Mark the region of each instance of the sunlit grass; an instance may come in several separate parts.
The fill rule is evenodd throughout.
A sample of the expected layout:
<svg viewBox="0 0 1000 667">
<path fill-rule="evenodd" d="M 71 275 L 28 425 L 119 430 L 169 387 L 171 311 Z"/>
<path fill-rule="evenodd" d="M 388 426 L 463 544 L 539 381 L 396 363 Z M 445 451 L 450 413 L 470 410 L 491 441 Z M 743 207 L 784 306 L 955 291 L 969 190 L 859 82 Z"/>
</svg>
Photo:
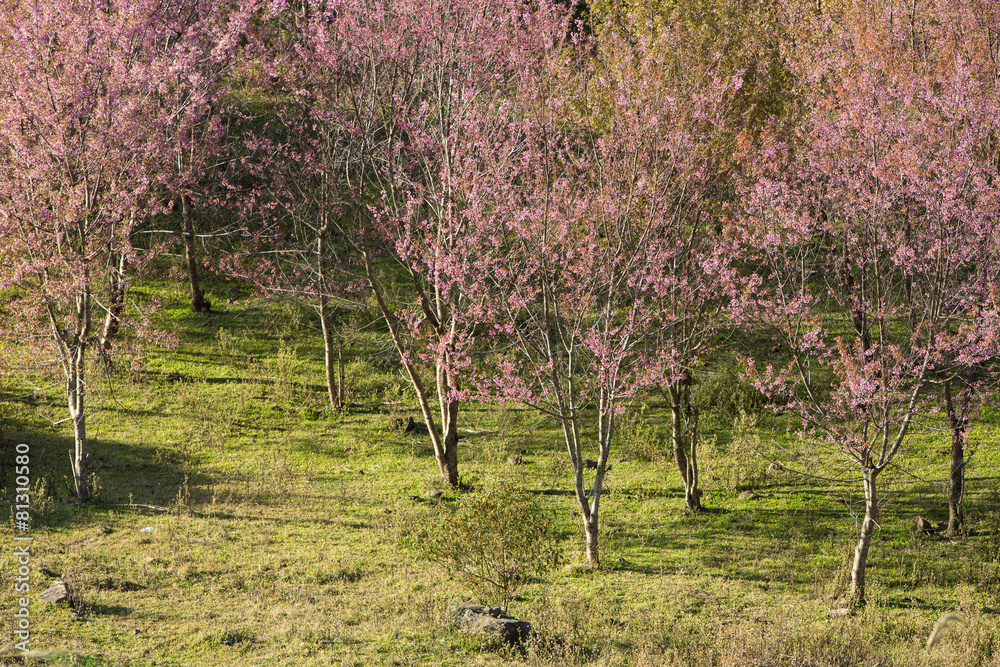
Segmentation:
<svg viewBox="0 0 1000 667">
<path fill-rule="evenodd" d="M 970 534 L 953 540 L 912 532 L 912 516 L 946 519 L 947 433 L 928 429 L 914 436 L 897 465 L 881 477 L 888 496 L 870 557 L 870 604 L 855 616 L 830 618 L 830 608 L 843 607 L 860 500 L 860 485 L 809 478 L 769 467 L 768 452 L 797 471 L 814 472 L 839 466 L 836 454 L 801 443 L 784 420 L 753 410 L 736 438 L 738 414 L 714 414 L 703 419 L 702 475 L 706 512 L 686 515 L 680 481 L 665 446 L 666 414 L 656 400 L 623 427 L 613 453 L 602 517 L 602 569 L 593 573 L 582 566 L 582 530 L 570 492 L 570 467 L 555 423 L 523 407 L 466 405 L 461 420 L 460 474 L 475 490 L 509 479 L 529 489 L 553 514 L 566 565 L 530 582 L 510 605 L 510 612 L 533 623 L 538 636 L 525 650 L 511 652 L 456 632 L 448 624 L 449 608 L 472 594 L 438 566 L 420 560 L 404 546 L 411 531 L 435 518 L 460 492 L 445 489 L 442 505 L 420 501 L 441 484 L 427 437 L 392 428 L 392 416 L 420 417 L 404 379 L 362 324 L 347 351 L 350 411 L 332 414 L 323 394 L 320 338 L 308 309 L 253 301 L 212 286 L 213 314 L 186 313 L 182 292 L 169 286 L 150 286 L 166 300 L 156 317 L 178 337 L 176 349 L 149 350 L 137 370 L 121 368 L 110 378 L 92 377 L 90 427 L 98 495 L 93 505 L 74 506 L 68 473 L 69 425 L 50 426 L 63 411 L 58 385 L 30 394 L 47 380 L 21 372 L 0 376 L 4 392 L 20 398 L 0 401 L 3 441 L 30 443 L 35 497 L 32 600 L 58 575 L 70 582 L 78 598 L 73 610 L 32 601 L 32 648 L 64 646 L 78 652 L 78 665 L 504 665 L 875 665 L 996 664 L 1000 600 L 1000 525 L 996 412 L 970 435 L 974 456 L 967 502 Z M 966 621 L 928 655 L 922 645 L 939 615 L 957 610 Z M 16 567 L 11 548 L 0 555 L 3 577 Z M 11 498 L 11 464 L 3 462 L 4 498 Z M 14 592 L 5 585 L 0 609 L 13 609 Z M 526 449 L 522 466 L 506 463 L 515 449 Z M 723 393 L 736 376 L 722 372 Z"/>
</svg>

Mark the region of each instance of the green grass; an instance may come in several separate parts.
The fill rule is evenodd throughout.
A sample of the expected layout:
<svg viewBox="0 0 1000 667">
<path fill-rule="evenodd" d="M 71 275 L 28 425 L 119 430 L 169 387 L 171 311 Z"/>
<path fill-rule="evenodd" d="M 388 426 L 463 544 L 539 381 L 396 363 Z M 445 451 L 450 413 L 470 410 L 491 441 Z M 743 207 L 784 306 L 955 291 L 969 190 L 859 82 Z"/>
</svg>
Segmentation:
<svg viewBox="0 0 1000 667">
<path fill-rule="evenodd" d="M 72 444 L 68 424 L 50 425 L 64 416 L 59 385 L 25 369 L 0 375 L 0 416 L 2 496 L 12 498 L 12 444 L 30 443 L 33 486 L 32 649 L 72 648 L 77 665 L 733 665 L 991 665 L 1000 662 L 1000 516 L 998 415 L 990 412 L 969 438 L 976 448 L 967 503 L 970 533 L 958 539 L 913 534 L 909 520 L 917 514 L 939 521 L 947 514 L 941 481 L 949 466 L 943 433 L 917 434 L 898 463 L 881 478 L 888 497 L 870 558 L 868 606 L 854 616 L 830 618 L 829 609 L 843 606 L 861 486 L 817 481 L 769 468 L 757 451 L 779 451 L 786 463 L 807 471 L 829 466 L 831 453 L 803 447 L 781 419 L 754 412 L 739 425 L 732 400 L 706 419 L 702 457 L 705 513 L 685 515 L 681 483 L 664 446 L 667 415 L 655 400 L 621 428 L 602 517 L 602 570 L 582 568 L 582 531 L 570 492 L 570 467 L 555 424 L 524 408 L 467 405 L 461 419 L 460 471 L 464 480 L 481 489 L 509 479 L 530 490 L 552 512 L 566 565 L 528 583 L 509 610 L 535 625 L 536 639 L 523 650 L 509 651 L 451 629 L 448 608 L 472 595 L 442 567 L 419 559 L 405 545 L 415 529 L 435 519 L 460 492 L 446 490 L 442 505 L 412 502 L 440 485 L 429 441 L 390 427 L 391 417 L 420 414 L 374 323 L 361 323 L 348 347 L 349 412 L 331 415 L 323 392 L 320 339 L 311 313 L 295 304 L 265 304 L 222 284 L 213 286 L 211 315 L 188 314 L 180 287 L 149 286 L 166 301 L 157 315 L 161 328 L 176 335 L 176 348 L 149 349 L 139 367 L 92 378 L 89 428 L 99 497 L 84 507 L 72 503 L 67 452 Z M 928 654 L 922 646 L 939 615 L 957 610 L 966 620 Z M 76 593 L 73 609 L 33 601 L 58 574 Z M 741 395 L 737 377 L 723 367 L 706 394 Z M 0 549 L 2 581 L 16 569 L 12 547 Z M 524 465 L 510 467 L 505 458 L 516 448 L 527 449 Z M 0 610 L 14 609 L 15 594 L 5 582 Z"/>
</svg>

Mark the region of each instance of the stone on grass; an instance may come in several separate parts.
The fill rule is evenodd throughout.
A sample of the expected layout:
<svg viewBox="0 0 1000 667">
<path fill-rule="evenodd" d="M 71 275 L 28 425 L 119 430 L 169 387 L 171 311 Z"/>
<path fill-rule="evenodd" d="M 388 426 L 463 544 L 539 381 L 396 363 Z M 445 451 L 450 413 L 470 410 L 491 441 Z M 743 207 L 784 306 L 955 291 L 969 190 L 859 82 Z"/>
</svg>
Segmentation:
<svg viewBox="0 0 1000 667">
<path fill-rule="evenodd" d="M 396 432 L 402 430 L 408 433 L 414 429 L 414 422 L 412 417 L 392 416 L 390 418 L 388 427 L 390 431 Z"/>
<path fill-rule="evenodd" d="M 934 532 L 935 526 L 931 522 L 924 518 L 920 516 L 916 516 L 913 520 L 914 526 L 917 531 L 922 531 L 926 533 Z"/>
<path fill-rule="evenodd" d="M 531 632 L 531 627 L 530 623 L 515 618 L 503 612 L 500 607 L 483 605 L 471 603 L 460 603 L 457 608 L 455 614 L 455 622 L 459 629 L 466 633 L 477 634 L 484 634 L 496 639 L 505 644 L 512 645 L 519 643 L 528 638 Z"/>
<path fill-rule="evenodd" d="M 64 581 L 55 581 L 37 598 L 41 601 L 53 604 L 59 604 L 64 602 L 68 602 L 71 598 L 71 592 L 69 587 Z"/>
<path fill-rule="evenodd" d="M 523 462 L 521 454 L 512 454 L 506 459 L 510 465 L 519 465 Z"/>
</svg>

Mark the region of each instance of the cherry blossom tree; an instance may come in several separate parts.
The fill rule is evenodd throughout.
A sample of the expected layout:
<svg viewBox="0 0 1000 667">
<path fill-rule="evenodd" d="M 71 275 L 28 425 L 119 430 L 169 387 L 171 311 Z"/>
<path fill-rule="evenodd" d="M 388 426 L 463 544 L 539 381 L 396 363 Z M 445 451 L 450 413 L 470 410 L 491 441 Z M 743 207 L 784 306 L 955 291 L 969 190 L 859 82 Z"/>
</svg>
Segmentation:
<svg viewBox="0 0 1000 667">
<path fill-rule="evenodd" d="M 199 207 L 206 211 L 217 207 L 222 167 L 231 156 L 235 142 L 228 136 L 224 117 L 230 110 L 236 59 L 242 53 L 238 37 L 244 33 L 255 10 L 255 1 L 201 0 L 196 3 L 191 1 L 170 29 L 175 33 L 168 37 L 171 47 L 164 55 L 164 80 L 158 91 L 159 102 L 169 111 L 168 121 L 158 129 L 173 146 L 173 181 L 170 187 L 174 196 L 174 208 L 180 212 L 182 240 L 192 311 L 207 312 L 212 306 L 205 297 L 199 281 L 199 258 L 196 246 L 196 220 Z M 217 236 L 226 235 L 219 229 Z"/>
<path fill-rule="evenodd" d="M 331 3 L 320 9 L 299 5 L 280 9 L 275 20 L 289 20 L 293 26 L 268 35 L 264 70 L 280 91 L 276 119 L 252 141 L 269 179 L 259 209 L 275 211 L 267 234 L 275 260 L 268 274 L 273 290 L 292 290 L 318 298 L 322 322 L 325 299 L 356 300 L 371 295 L 386 324 L 426 422 L 443 481 L 458 485 L 458 375 L 474 321 L 466 317 L 463 293 L 451 285 L 455 248 L 463 242 L 464 213 L 453 165 L 479 146 L 483 138 L 469 134 L 470 122 L 506 93 L 520 60 L 530 58 L 562 32 L 561 12 L 544 2 L 533 8 L 508 0 L 477 5 L 451 0 L 415 0 L 389 3 L 370 1 Z M 394 285 L 400 276 L 412 288 L 401 291 Z"/>
<path fill-rule="evenodd" d="M 406 92 L 394 90 L 383 96 L 382 117 L 392 118 L 395 140 L 382 146 L 385 168 L 378 170 L 382 196 L 371 208 L 382 255 L 399 265 L 413 285 L 414 301 L 393 305 L 373 270 L 374 248 L 364 249 L 368 287 L 374 294 L 416 392 L 447 482 L 458 484 L 457 456 L 460 377 L 470 361 L 468 351 L 475 339 L 480 320 L 472 293 L 466 288 L 473 279 L 478 252 L 470 252 L 470 222 L 479 212 L 466 195 L 470 177 L 469 165 L 481 166 L 491 143 L 502 136 L 504 99 L 538 66 L 557 52 L 566 32 L 566 11 L 556 3 L 541 2 L 529 7 L 516 0 L 496 0 L 483 6 L 452 0 L 422 2 L 392 20 L 393 33 L 405 35 L 404 47 L 396 52 L 396 67 L 415 74 L 406 81 Z M 436 422 L 429 401 L 423 398 L 422 382 L 416 364 L 419 360 L 432 369 L 440 423 Z"/>
<path fill-rule="evenodd" d="M 960 47 L 956 38 L 971 15 L 946 2 L 927 8 L 862 1 L 841 14 L 806 16 L 790 60 L 803 85 L 808 111 L 795 139 L 785 143 L 767 136 L 758 155 L 758 179 L 745 191 L 747 255 L 758 260 L 761 271 L 747 280 L 743 314 L 769 326 L 792 355 L 787 366 L 759 368 L 749 359 L 749 375 L 774 404 L 801 417 L 803 435 L 840 453 L 860 476 L 866 503 L 851 571 L 851 601 L 864 602 L 867 558 L 882 499 L 877 477 L 897 459 L 919 417 L 934 410 L 932 383 L 944 381 L 950 422 L 963 434 L 970 411 L 954 406 L 951 383 L 996 353 L 995 318 L 996 233 L 993 217 L 997 202 L 995 134 L 1000 117 L 995 77 L 982 75 L 982 58 Z"/>
<path fill-rule="evenodd" d="M 715 185 L 712 140 L 727 121 L 727 110 L 741 83 L 738 77 L 720 77 L 677 58 L 679 34 L 665 30 L 636 44 L 614 34 L 602 35 L 600 45 L 577 40 L 576 48 L 557 51 L 521 80 L 516 101 L 502 111 L 510 118 L 504 130 L 495 125 L 464 182 L 471 213 L 464 255 L 473 257 L 465 290 L 493 331 L 494 348 L 484 362 L 488 371 L 477 378 L 477 390 L 485 396 L 528 404 L 558 420 L 572 466 L 575 497 L 584 527 L 587 564 L 599 566 L 601 501 L 617 422 L 642 391 L 665 380 L 685 400 L 681 387 L 714 329 L 729 277 L 728 261 L 710 193 Z M 677 414 L 674 433 L 691 456 L 684 466 L 691 505 L 697 506 L 695 414 Z"/>
<path fill-rule="evenodd" d="M 88 355 L 96 349 L 107 352 L 121 324 L 132 324 L 140 334 L 149 334 L 142 314 L 126 314 L 124 296 L 130 273 L 141 270 L 148 259 L 132 244 L 134 231 L 149 216 L 164 210 L 162 189 L 173 156 L 160 131 L 174 110 L 159 103 L 170 55 L 193 12 L 190 3 L 129 3 L 62 0 L 55 2 L 22 2 L 5 5 L 0 38 L 0 231 L 6 243 L 0 268 L 0 288 L 12 295 L 2 333 L 25 343 L 38 342 L 54 353 L 65 379 L 66 396 L 74 432 L 73 473 L 78 499 L 87 500 L 90 496 L 86 423 Z"/>
<path fill-rule="evenodd" d="M 246 155 L 240 159 L 252 182 L 248 192 L 237 187 L 233 196 L 252 224 L 243 229 L 250 252 L 241 247 L 232 268 L 265 290 L 270 296 L 301 298 L 311 303 L 318 313 L 324 344 L 325 375 L 330 408 L 337 412 L 344 407 L 345 389 L 337 374 L 341 357 L 337 333 L 336 306 L 350 304 L 357 294 L 358 258 L 355 249 L 361 230 L 356 212 L 365 196 L 368 163 L 362 152 L 371 146 L 370 138 L 383 127 L 368 115 L 371 104 L 356 104 L 358 95 L 367 102 L 367 86 L 371 79 L 357 73 L 358 61 L 350 57 L 357 41 L 341 23 L 352 16 L 350 3 L 324 9 L 306 3 L 273 3 L 262 26 L 254 32 L 242 75 L 247 81 L 241 128 Z"/>
<path fill-rule="evenodd" d="M 696 7 L 674 2 L 639 3 L 597 2 L 590 17 L 595 27 L 596 71 L 608 77 L 595 77 L 588 84 L 610 130 L 604 140 L 625 154 L 635 146 L 642 146 L 642 159 L 636 160 L 632 178 L 643 187 L 642 201 L 651 203 L 647 215 L 661 219 L 660 285 L 654 299 L 647 295 L 647 310 L 661 325 L 655 340 L 665 372 L 657 387 L 670 409 L 670 440 L 677 469 L 683 482 L 686 508 L 694 513 L 702 507 L 698 460 L 699 410 L 690 388 L 698 382 L 698 368 L 727 318 L 723 311 L 732 294 L 732 263 L 737 253 L 721 232 L 724 211 L 733 196 L 734 174 L 740 169 L 734 144 L 741 133 L 757 131 L 762 118 L 781 111 L 784 79 L 776 49 L 779 33 L 770 3 L 702 3 Z"/>
</svg>

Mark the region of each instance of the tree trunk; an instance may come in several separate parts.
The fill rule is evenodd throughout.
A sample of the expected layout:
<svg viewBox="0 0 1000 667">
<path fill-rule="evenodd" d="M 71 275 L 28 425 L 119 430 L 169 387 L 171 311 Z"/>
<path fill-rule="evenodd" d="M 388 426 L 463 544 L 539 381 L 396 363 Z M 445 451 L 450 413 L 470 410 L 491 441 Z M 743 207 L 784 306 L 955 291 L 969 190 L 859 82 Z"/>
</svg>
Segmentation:
<svg viewBox="0 0 1000 667">
<path fill-rule="evenodd" d="M 125 305 L 125 273 L 127 261 L 125 254 L 121 253 L 118 258 L 117 265 L 110 267 L 108 275 L 108 299 L 107 310 L 97 346 L 98 358 L 106 369 L 110 369 L 110 354 L 113 342 L 119 330 Z"/>
<path fill-rule="evenodd" d="M 437 462 L 441 471 L 443 481 L 451 486 L 459 486 L 457 463 L 457 419 L 459 407 L 459 401 L 442 402 L 442 397 L 446 395 L 438 382 L 438 397 L 441 403 L 441 414 L 446 423 L 442 425 L 445 438 L 438 430 L 426 389 L 403 341 L 403 335 L 399 329 L 399 321 L 386 301 L 374 276 L 369 255 L 363 254 L 368 283 L 390 332 L 391 337 L 414 390 L 431 439 Z M 451 450 L 447 449 L 444 440 L 452 437 Z"/>
<path fill-rule="evenodd" d="M 850 602 L 852 607 L 863 605 L 865 601 L 865 580 L 867 560 L 872 538 L 878 517 L 878 502 L 876 482 L 878 470 L 865 467 L 863 471 L 863 478 L 865 497 L 865 515 L 862 523 L 858 542 L 855 549 L 855 553 L 851 573 L 851 581 Z"/>
<path fill-rule="evenodd" d="M 324 343 L 325 371 L 328 397 L 331 408 L 335 413 L 342 410 L 341 393 L 338 389 L 337 375 L 338 369 L 338 358 L 342 363 L 342 357 L 335 355 L 334 344 L 335 344 L 331 311 L 328 297 L 321 294 L 320 299 L 319 313 Z"/>
<path fill-rule="evenodd" d="M 338 349 L 339 386 L 339 403 L 342 407 L 346 405 L 346 394 L 345 367 L 343 355 L 343 346 L 339 344 Z"/>
<path fill-rule="evenodd" d="M 702 506 L 700 501 L 701 491 L 698 485 L 699 473 L 697 453 L 698 443 L 698 409 L 688 405 L 688 439 L 690 447 L 687 458 L 688 472 L 685 482 L 685 499 L 686 509 L 691 512 L 697 512 L 701 510 Z"/>
<path fill-rule="evenodd" d="M 600 447 L 589 505 L 583 491 L 582 478 L 583 462 L 580 455 L 581 451 L 577 429 L 573 429 L 578 456 L 575 462 L 579 467 L 577 471 L 578 483 L 578 499 L 581 506 L 586 538 L 586 562 L 589 567 L 597 569 L 600 565 L 599 542 L 599 524 L 600 506 L 603 493 L 603 484 L 610 452 L 610 446 L 615 427 L 615 418 L 610 393 L 602 389 L 599 402 L 598 433 Z"/>
<path fill-rule="evenodd" d="M 964 516 L 962 508 L 964 492 L 964 469 L 965 465 L 964 452 L 964 437 L 959 437 L 953 433 L 951 455 L 951 471 L 948 497 L 949 515 L 948 524 L 945 534 L 949 536 L 955 536 L 960 532 L 964 524 Z"/>
<path fill-rule="evenodd" d="M 86 444 L 85 381 L 85 345 L 81 344 L 74 349 L 68 363 L 67 384 L 67 398 L 70 415 L 74 426 L 74 450 L 71 457 L 71 461 L 77 498 L 82 502 L 89 500 L 90 496 L 87 462 L 88 456 Z"/>
<path fill-rule="evenodd" d="M 206 312 L 210 310 L 210 302 L 205 299 L 199 284 L 193 220 L 189 195 L 180 195 L 181 208 L 183 227 L 183 238 L 185 249 L 185 257 L 189 281 L 191 298 L 191 307 L 194 312 Z"/>
<path fill-rule="evenodd" d="M 443 439 L 443 461 L 439 461 L 443 478 L 451 486 L 459 486 L 458 463 L 458 436 L 457 429 L 459 405 L 459 401 L 450 401 L 448 408 L 450 415 L 448 426 Z"/>
<path fill-rule="evenodd" d="M 600 566 L 599 545 L 599 527 L 598 520 L 601 494 L 606 456 L 603 451 L 598 465 L 592 498 L 589 502 L 586 493 L 584 475 L 585 464 L 583 457 L 575 411 L 560 399 L 561 424 L 568 453 L 573 464 L 574 484 L 574 493 L 584 528 L 586 544 L 585 549 L 586 565 L 594 569 Z M 603 432 L 603 426 L 598 429 Z"/>
<path fill-rule="evenodd" d="M 684 431 L 682 407 L 680 401 L 679 392 L 674 386 L 670 386 L 669 392 L 671 415 L 671 441 L 676 465 L 686 488 L 687 484 L 688 468 L 687 458 L 683 444 Z"/>
<path fill-rule="evenodd" d="M 944 391 L 946 402 L 946 410 L 952 438 L 950 483 L 948 489 L 949 520 L 945 535 L 954 536 L 962 529 L 964 522 L 962 507 L 964 492 L 965 462 L 965 444 L 970 404 L 969 396 L 965 393 L 965 400 L 960 414 L 956 411 L 951 388 L 952 380 L 944 382 Z"/>
<path fill-rule="evenodd" d="M 668 387 L 667 395 L 669 399 L 671 412 L 671 435 L 675 461 L 683 482 L 685 494 L 685 506 L 688 511 L 697 512 L 703 508 L 700 501 L 701 491 L 698 486 L 697 441 L 697 409 L 692 410 L 685 390 L 676 382 Z"/>
<path fill-rule="evenodd" d="M 458 418 L 460 402 L 450 397 L 451 387 L 450 375 L 446 369 L 439 366 L 437 370 L 437 390 L 441 411 L 443 438 L 439 449 L 435 452 L 443 479 L 452 487 L 459 485 L 458 466 Z"/>
<path fill-rule="evenodd" d="M 584 526 L 586 537 L 586 549 L 585 553 L 587 566 L 595 569 L 600 567 L 599 542 L 599 529 L 598 516 L 591 512 L 584 520 Z"/>
</svg>

